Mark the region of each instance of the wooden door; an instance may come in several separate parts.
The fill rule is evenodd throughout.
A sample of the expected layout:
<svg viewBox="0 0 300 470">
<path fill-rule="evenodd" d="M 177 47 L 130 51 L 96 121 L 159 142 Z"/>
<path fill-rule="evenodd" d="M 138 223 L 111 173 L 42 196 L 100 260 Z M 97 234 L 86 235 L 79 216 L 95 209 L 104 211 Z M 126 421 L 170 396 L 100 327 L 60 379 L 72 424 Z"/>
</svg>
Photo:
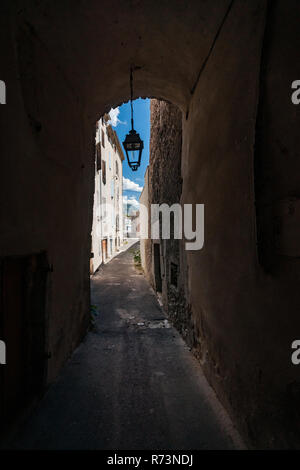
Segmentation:
<svg viewBox="0 0 300 470">
<path fill-rule="evenodd" d="M 45 254 L 39 254 L 22 257 L 8 257 L 0 259 L 0 339 L 4 341 L 6 346 L 6 365 L 0 365 L 0 432 L 4 432 L 21 414 L 41 392 L 44 386 L 46 366 L 45 345 L 46 323 L 45 313 L 46 281 L 48 270 Z"/>
</svg>

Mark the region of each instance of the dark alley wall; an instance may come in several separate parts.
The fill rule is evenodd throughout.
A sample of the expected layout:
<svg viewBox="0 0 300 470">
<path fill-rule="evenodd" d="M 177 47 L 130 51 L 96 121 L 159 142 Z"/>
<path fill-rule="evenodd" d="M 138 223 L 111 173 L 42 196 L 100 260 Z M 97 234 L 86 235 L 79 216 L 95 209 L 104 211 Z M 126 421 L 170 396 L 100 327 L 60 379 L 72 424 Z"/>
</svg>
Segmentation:
<svg viewBox="0 0 300 470">
<path fill-rule="evenodd" d="M 291 102 L 291 82 L 300 74 L 299 63 L 294 60 L 299 42 L 299 29 L 294 20 L 300 13 L 298 2 L 270 2 L 265 18 L 253 3 L 234 3 L 213 50 L 202 72 L 190 106 L 188 120 L 183 121 L 183 140 L 182 171 L 183 181 L 182 202 L 205 203 L 205 244 L 201 251 L 187 254 L 189 289 L 194 327 L 198 341 L 199 357 L 209 379 L 252 446 L 266 448 L 299 447 L 299 415 L 300 411 L 299 370 L 291 362 L 291 343 L 300 332 L 299 302 L 300 263 L 298 255 L 290 246 L 280 253 L 276 252 L 271 237 L 268 246 L 277 270 L 268 270 L 259 262 L 256 231 L 263 222 L 264 234 L 268 231 L 276 232 L 279 218 L 280 234 L 288 230 L 296 236 L 300 210 L 291 211 L 292 223 L 282 211 L 274 214 L 273 207 L 267 207 L 267 221 L 256 220 L 256 206 L 260 215 L 261 202 L 276 204 L 290 196 L 298 196 L 300 187 L 299 173 L 299 112 Z M 256 160 L 258 185 L 254 179 L 254 156 Z M 295 242 L 287 237 L 286 244 Z M 257 133 L 257 118 L 261 127 Z"/>
<path fill-rule="evenodd" d="M 127 3 L 113 0 L 104 6 L 98 1 L 83 2 L 7 1 L 0 4 L 0 30 L 1 78 L 7 85 L 7 104 L 0 109 L 1 157 L 0 258 L 7 258 L 46 253 L 48 264 L 46 306 L 40 314 L 47 319 L 45 362 L 48 384 L 53 380 L 87 329 L 89 314 L 89 264 L 93 193 L 94 122 L 103 114 L 129 98 L 129 70 L 132 63 L 140 67 L 135 73 L 135 96 L 163 98 L 179 107 L 183 114 L 181 170 L 182 184 L 174 186 L 174 194 L 155 186 L 155 197 L 181 198 L 181 203 L 205 204 L 205 244 L 202 250 L 183 254 L 185 303 L 189 306 L 189 337 L 211 383 L 251 445 L 264 448 L 299 447 L 300 387 L 298 368 L 291 363 L 291 342 L 300 335 L 300 269 L 298 248 L 299 212 L 299 110 L 291 101 L 291 82 L 300 78 L 298 19 L 300 11 L 299 1 L 233 0 L 175 2 L 142 0 L 128 10 Z M 172 134 L 179 146 L 178 112 L 174 110 Z M 164 152 L 163 161 L 156 164 L 162 173 L 171 169 Z M 175 174 L 179 174 L 179 148 L 174 146 L 176 166 Z M 167 106 L 158 104 L 161 115 L 169 120 Z M 165 130 L 161 137 L 169 138 Z"/>
<path fill-rule="evenodd" d="M 0 258 L 23 257 L 42 252 L 46 253 L 48 266 L 46 310 L 40 313 L 46 320 L 45 368 L 48 382 L 54 379 L 61 366 L 82 338 L 87 329 L 89 306 L 89 271 L 91 210 L 93 185 L 93 129 L 84 118 L 81 102 L 48 50 L 28 24 L 17 25 L 9 22 L 9 12 L 5 11 L 1 13 L 1 70 L 8 89 L 6 105 L 1 107 L 1 202 L 0 219 L 1 233 Z M 8 338 L 8 369 L 10 362 L 10 341 Z"/>
</svg>

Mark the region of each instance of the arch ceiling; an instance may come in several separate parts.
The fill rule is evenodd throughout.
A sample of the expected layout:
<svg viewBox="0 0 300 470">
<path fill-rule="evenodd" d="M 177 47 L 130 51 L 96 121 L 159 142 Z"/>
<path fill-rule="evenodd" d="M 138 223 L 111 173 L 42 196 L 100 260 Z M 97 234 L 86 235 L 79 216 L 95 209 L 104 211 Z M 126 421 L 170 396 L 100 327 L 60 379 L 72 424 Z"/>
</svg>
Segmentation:
<svg viewBox="0 0 300 470">
<path fill-rule="evenodd" d="M 100 114 L 129 99 L 129 70 L 131 63 L 140 68 L 134 74 L 135 85 L 134 92 L 135 97 L 158 97 L 172 102 L 186 112 L 201 68 L 210 52 L 214 40 L 232 2 L 227 0 L 213 2 L 206 0 L 175 1 L 165 0 L 156 1 L 150 0 L 112 1 L 104 2 L 97 0 L 81 1 L 56 2 L 50 1 L 31 2 L 31 7 L 26 1 L 26 7 L 19 10 L 19 24 L 28 24 L 50 55 L 82 102 L 86 114 L 93 122 Z"/>
</svg>

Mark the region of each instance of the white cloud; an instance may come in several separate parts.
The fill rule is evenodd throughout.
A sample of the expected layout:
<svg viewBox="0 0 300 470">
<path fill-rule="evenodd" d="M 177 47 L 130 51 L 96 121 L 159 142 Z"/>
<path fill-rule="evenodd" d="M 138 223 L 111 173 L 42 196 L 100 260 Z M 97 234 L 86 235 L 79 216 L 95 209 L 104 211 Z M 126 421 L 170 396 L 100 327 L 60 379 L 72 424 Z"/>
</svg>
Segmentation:
<svg viewBox="0 0 300 470">
<path fill-rule="evenodd" d="M 142 186 L 141 186 L 137 183 L 127 178 L 123 177 L 123 190 L 125 191 L 127 190 L 137 192 L 142 192 L 143 188 Z"/>
<path fill-rule="evenodd" d="M 133 197 L 129 197 L 125 195 L 124 197 L 123 195 L 123 204 L 126 205 L 128 204 L 132 206 L 133 208 L 138 209 L 139 207 L 139 201 L 135 198 L 132 196 Z"/>
<path fill-rule="evenodd" d="M 109 113 L 110 119 L 108 122 L 108 124 L 110 124 L 114 127 L 115 127 L 119 124 L 126 124 L 126 121 L 121 121 L 118 117 L 120 112 L 119 107 L 118 107 L 114 109 L 112 108 Z"/>
</svg>

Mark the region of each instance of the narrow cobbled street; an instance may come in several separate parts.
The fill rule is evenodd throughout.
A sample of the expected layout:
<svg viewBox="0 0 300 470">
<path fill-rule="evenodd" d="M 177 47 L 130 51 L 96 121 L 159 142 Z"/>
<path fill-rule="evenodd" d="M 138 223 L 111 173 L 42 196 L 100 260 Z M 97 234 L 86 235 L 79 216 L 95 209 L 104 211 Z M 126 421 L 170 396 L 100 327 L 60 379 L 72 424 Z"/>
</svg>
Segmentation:
<svg viewBox="0 0 300 470">
<path fill-rule="evenodd" d="M 123 449 L 134 450 L 149 449 L 153 450 L 168 449 L 234 449 L 243 447 L 240 439 L 229 418 L 202 374 L 201 367 L 175 329 L 169 324 L 143 274 L 134 266 L 133 253 L 138 248 L 137 244 L 115 257 L 92 277 L 92 304 L 95 320 L 91 330 L 65 366 L 56 383 L 52 385 L 32 416 L 14 441 L 11 447 L 23 449 Z"/>
</svg>

